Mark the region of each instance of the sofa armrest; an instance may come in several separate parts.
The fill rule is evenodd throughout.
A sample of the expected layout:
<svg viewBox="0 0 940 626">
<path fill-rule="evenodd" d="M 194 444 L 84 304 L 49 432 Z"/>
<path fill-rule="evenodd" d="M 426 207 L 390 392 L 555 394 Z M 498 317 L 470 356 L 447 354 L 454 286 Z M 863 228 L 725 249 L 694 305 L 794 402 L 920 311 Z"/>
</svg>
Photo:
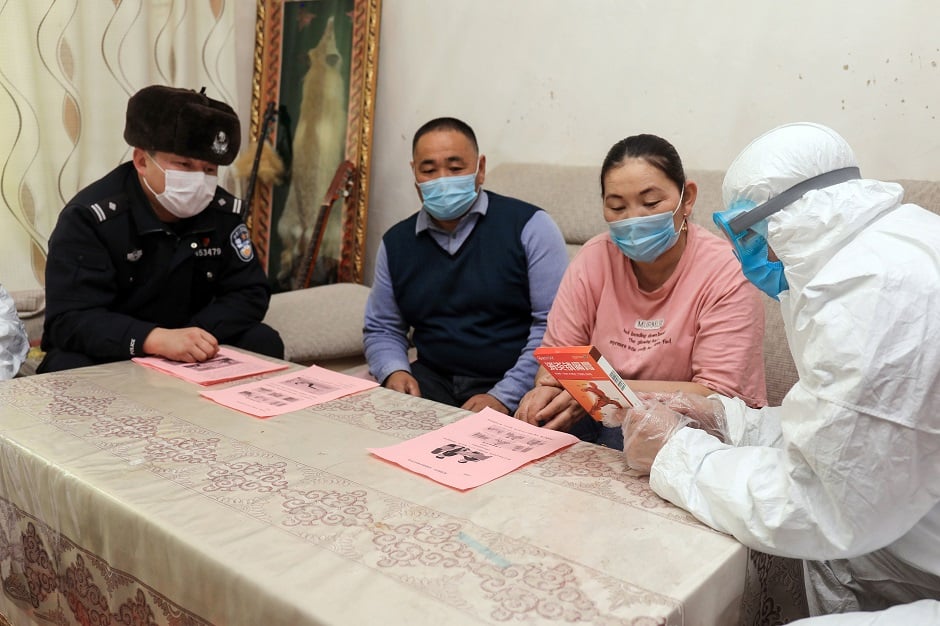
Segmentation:
<svg viewBox="0 0 940 626">
<path fill-rule="evenodd" d="M 351 283 L 336 283 L 275 294 L 272 297 L 264 322 L 279 332 L 285 344 L 285 359 L 296 363 L 324 365 L 328 360 L 352 366 L 363 359 L 362 332 L 365 308 L 370 289 L 363 285 Z"/>
</svg>

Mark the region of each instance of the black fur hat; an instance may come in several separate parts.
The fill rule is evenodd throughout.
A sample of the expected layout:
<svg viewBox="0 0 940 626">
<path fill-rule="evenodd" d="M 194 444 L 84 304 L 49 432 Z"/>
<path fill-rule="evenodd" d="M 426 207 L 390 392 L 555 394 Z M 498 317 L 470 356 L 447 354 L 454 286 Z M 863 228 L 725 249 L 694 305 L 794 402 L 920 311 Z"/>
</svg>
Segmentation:
<svg viewBox="0 0 940 626">
<path fill-rule="evenodd" d="M 202 160 L 220 165 L 229 165 L 235 158 L 240 146 L 240 127 L 237 115 L 229 105 L 206 96 L 204 87 L 200 92 L 160 85 L 151 85 L 138 91 L 128 101 L 124 138 L 130 146 L 148 150 L 166 152 Z"/>
</svg>

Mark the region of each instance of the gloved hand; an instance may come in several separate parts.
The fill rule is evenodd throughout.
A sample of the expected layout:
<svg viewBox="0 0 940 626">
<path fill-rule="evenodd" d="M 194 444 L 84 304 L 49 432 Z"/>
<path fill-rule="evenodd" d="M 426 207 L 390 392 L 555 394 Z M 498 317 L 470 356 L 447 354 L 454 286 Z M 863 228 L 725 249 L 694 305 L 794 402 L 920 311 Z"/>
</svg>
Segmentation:
<svg viewBox="0 0 940 626">
<path fill-rule="evenodd" d="M 647 394 L 639 396 L 646 402 L 646 407 L 634 407 L 624 411 L 622 427 L 624 439 L 624 451 L 630 468 L 648 474 L 659 451 L 678 430 L 686 426 L 702 429 L 723 441 L 727 439 L 727 428 L 723 406 L 720 401 L 693 394 L 679 392 L 674 394 Z"/>
</svg>

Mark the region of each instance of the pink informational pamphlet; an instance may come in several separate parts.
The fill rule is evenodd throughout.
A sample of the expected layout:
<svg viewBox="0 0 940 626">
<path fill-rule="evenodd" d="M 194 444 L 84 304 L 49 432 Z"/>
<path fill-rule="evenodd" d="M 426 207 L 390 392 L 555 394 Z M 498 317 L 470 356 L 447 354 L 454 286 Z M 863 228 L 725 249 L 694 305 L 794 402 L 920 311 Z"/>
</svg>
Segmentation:
<svg viewBox="0 0 940 626">
<path fill-rule="evenodd" d="M 131 359 L 136 363 L 201 385 L 209 385 L 285 369 L 289 367 L 289 363 L 279 363 L 266 360 L 222 346 L 216 356 L 206 361 L 197 363 L 189 363 L 174 361 L 160 357 L 139 357 Z"/>
<path fill-rule="evenodd" d="M 527 463 L 540 458 L 577 442 L 578 438 L 570 434 L 537 427 L 498 412 L 489 407 L 479 412 L 436 430 L 398 444 L 381 448 L 369 448 L 369 452 L 413 472 L 427 476 L 440 483 L 462 490 L 468 490 L 507 474 Z"/>
<path fill-rule="evenodd" d="M 256 417 L 266 418 L 302 409 L 377 386 L 377 382 L 347 375 L 316 366 L 278 376 L 218 390 L 210 390 L 199 392 L 202 396 L 221 404 Z"/>
</svg>

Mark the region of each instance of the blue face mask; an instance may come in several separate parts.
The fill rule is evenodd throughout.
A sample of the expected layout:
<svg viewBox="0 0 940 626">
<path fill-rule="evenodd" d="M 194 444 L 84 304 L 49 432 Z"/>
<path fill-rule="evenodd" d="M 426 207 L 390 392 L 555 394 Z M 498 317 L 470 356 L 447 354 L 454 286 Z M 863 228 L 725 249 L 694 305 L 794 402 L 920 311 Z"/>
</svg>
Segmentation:
<svg viewBox="0 0 940 626">
<path fill-rule="evenodd" d="M 477 171 L 471 174 L 456 176 L 444 176 L 420 183 L 416 183 L 420 190 L 423 201 L 423 208 L 433 217 L 442 221 L 454 220 L 462 216 L 470 207 L 478 196 L 476 185 Z"/>
<path fill-rule="evenodd" d="M 728 237 L 732 244 L 735 254 L 741 263 L 744 276 L 762 291 L 774 299 L 778 299 L 779 293 L 789 288 L 781 261 L 769 261 L 769 250 L 766 238 L 766 221 L 762 221 L 735 235 L 729 224 L 730 220 L 738 214 L 751 210 L 757 204 L 751 201 L 740 201 L 735 203 L 726 211 L 713 213 L 713 220 Z"/>
<path fill-rule="evenodd" d="M 608 223 L 611 238 L 625 256 L 635 261 L 648 263 L 653 261 L 674 246 L 678 239 L 680 233 L 675 228 L 673 220 L 675 214 L 681 207 L 684 194 L 684 188 L 681 193 L 678 205 L 673 212 L 624 219 Z"/>
</svg>

